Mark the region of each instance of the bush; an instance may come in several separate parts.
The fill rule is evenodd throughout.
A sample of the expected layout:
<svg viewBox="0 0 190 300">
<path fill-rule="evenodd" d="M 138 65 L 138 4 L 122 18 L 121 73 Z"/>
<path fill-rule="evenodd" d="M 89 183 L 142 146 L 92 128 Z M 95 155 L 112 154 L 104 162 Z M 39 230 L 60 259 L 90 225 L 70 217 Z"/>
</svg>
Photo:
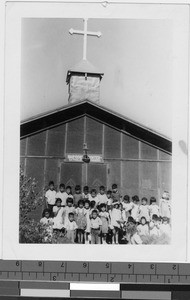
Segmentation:
<svg viewBox="0 0 190 300">
<path fill-rule="evenodd" d="M 37 192 L 37 184 L 35 180 L 36 179 L 27 178 L 21 168 L 20 169 L 20 203 L 19 233 L 19 242 L 22 243 L 40 243 L 44 242 L 44 237 L 47 236 L 46 240 L 49 241 L 49 238 L 48 233 L 46 229 L 46 226 L 42 225 L 38 222 L 31 218 L 31 214 L 33 211 L 34 213 L 37 208 L 43 207 L 44 203 L 42 196 L 42 193 Z"/>
</svg>

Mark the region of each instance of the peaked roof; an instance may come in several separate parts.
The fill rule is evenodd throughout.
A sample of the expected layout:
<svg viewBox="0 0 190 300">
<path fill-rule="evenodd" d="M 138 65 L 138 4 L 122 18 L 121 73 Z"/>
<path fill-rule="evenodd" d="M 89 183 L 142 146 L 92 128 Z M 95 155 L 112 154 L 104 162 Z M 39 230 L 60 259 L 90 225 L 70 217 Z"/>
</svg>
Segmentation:
<svg viewBox="0 0 190 300">
<path fill-rule="evenodd" d="M 87 60 L 82 59 L 81 61 L 74 66 L 68 70 L 66 81 L 68 84 L 70 76 L 73 73 L 84 73 L 98 75 L 101 77 L 103 76 L 103 73 L 91 63 Z"/>
<path fill-rule="evenodd" d="M 172 144 L 171 140 L 160 134 L 133 121 L 128 119 L 123 116 L 95 103 L 85 100 L 59 108 L 59 109 L 25 120 L 21 124 L 20 133 L 21 139 L 35 134 L 37 133 L 67 122 L 73 119 L 76 119 L 83 116 L 88 116 L 92 118 L 116 129 L 137 139 L 142 141 L 167 153 L 171 155 L 172 149 Z"/>
</svg>

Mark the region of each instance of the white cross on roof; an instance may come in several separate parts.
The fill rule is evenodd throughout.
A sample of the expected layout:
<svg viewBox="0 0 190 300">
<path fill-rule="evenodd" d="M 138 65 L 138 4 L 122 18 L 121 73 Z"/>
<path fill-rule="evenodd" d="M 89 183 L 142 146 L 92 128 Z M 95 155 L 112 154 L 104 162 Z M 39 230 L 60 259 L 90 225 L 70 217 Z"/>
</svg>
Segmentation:
<svg viewBox="0 0 190 300">
<path fill-rule="evenodd" d="M 84 20 L 84 30 L 76 30 L 72 28 L 69 31 L 69 32 L 72 36 L 72 34 L 77 34 L 85 36 L 83 38 L 83 60 L 86 60 L 87 58 L 87 38 L 88 34 L 90 36 L 95 36 L 99 37 L 101 36 L 101 32 L 96 32 L 88 31 L 87 28 L 87 23 L 88 19 L 86 17 Z"/>
</svg>

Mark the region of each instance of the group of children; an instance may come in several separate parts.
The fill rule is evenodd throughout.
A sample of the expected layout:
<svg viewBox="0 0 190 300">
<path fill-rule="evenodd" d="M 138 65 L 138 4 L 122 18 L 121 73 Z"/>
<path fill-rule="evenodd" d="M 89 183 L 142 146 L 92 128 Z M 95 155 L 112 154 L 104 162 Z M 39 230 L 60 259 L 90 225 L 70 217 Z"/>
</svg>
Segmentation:
<svg viewBox="0 0 190 300">
<path fill-rule="evenodd" d="M 99 187 L 98 194 L 95 188 L 89 191 L 88 185 L 84 187 L 82 193 L 80 185 L 76 185 L 74 195 L 70 186 L 65 187 L 65 184 L 60 184 L 58 193 L 55 190 L 53 180 L 49 184 L 49 189 L 45 192 L 45 197 L 47 208 L 43 210 L 43 215 L 40 223 L 46 225 L 48 231 L 50 235 L 55 231 L 67 236 L 71 243 L 102 244 L 119 244 L 123 243 L 132 244 L 141 244 L 146 243 L 147 238 L 153 236 L 157 238 L 163 234 L 170 238 L 171 232 L 171 206 L 168 192 L 164 192 L 158 206 L 155 196 L 150 198 L 150 204 L 148 204 L 148 199 L 144 197 L 140 201 L 137 195 L 133 196 L 131 200 L 127 194 L 123 198 L 119 192 L 116 184 L 112 184 L 112 190 L 106 191 L 104 186 Z"/>
</svg>

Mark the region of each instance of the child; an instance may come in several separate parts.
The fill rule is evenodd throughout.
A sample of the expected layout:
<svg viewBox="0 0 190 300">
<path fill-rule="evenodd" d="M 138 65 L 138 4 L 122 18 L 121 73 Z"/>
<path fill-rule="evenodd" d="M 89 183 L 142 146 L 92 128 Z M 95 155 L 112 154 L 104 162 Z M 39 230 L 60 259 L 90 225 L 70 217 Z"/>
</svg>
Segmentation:
<svg viewBox="0 0 190 300">
<path fill-rule="evenodd" d="M 123 199 L 122 206 L 122 217 L 125 222 L 129 221 L 128 220 L 128 218 L 131 214 L 131 209 L 133 208 L 133 204 L 134 203 L 130 202 L 130 197 L 127 195 L 125 195 Z"/>
<path fill-rule="evenodd" d="M 101 231 L 102 243 L 105 244 L 106 244 L 106 239 L 108 231 L 109 219 L 109 214 L 110 213 L 106 212 L 106 205 L 107 204 L 103 203 L 100 205 L 100 209 L 99 216 L 102 222 L 102 227 Z"/>
<path fill-rule="evenodd" d="M 121 200 L 121 196 L 118 190 L 117 184 L 114 183 L 112 186 L 112 196 L 113 202 L 120 202 Z"/>
<path fill-rule="evenodd" d="M 83 197 L 82 196 L 81 189 L 80 185 L 76 185 L 75 188 L 75 192 L 73 196 L 73 203 L 76 208 L 77 206 L 78 202 L 80 199 L 81 201 Z"/>
<path fill-rule="evenodd" d="M 98 204 L 99 198 L 98 200 L 96 189 L 92 189 L 90 195 L 89 193 L 89 198 L 88 198 L 90 202 L 95 201 L 95 208 Z"/>
<path fill-rule="evenodd" d="M 131 216 L 135 221 L 137 220 L 139 212 L 139 197 L 136 195 L 132 197 L 133 205 L 132 204 Z"/>
<path fill-rule="evenodd" d="M 79 200 L 78 202 L 78 206 L 75 211 L 76 215 L 76 222 L 78 229 L 77 228 L 77 233 L 78 243 L 83 243 L 84 239 L 84 233 L 86 228 L 87 222 L 85 214 L 84 206 L 84 202 L 83 200 Z"/>
<path fill-rule="evenodd" d="M 119 240 L 118 242 L 119 235 L 120 223 L 122 219 L 122 216 L 120 207 L 120 203 L 116 202 L 114 204 L 113 202 L 113 207 L 110 212 L 110 230 L 111 228 L 113 233 L 112 242 L 114 244 L 118 244 Z"/>
<path fill-rule="evenodd" d="M 97 194 L 98 201 L 98 205 L 100 205 L 104 203 L 105 204 L 107 204 L 108 199 L 106 194 L 105 193 L 105 187 L 104 186 L 100 186 L 98 196 Z"/>
<path fill-rule="evenodd" d="M 159 207 L 156 203 L 156 199 L 155 197 L 151 197 L 150 200 L 149 210 L 150 216 L 151 221 L 152 219 L 152 217 L 155 213 L 155 215 L 159 216 Z"/>
<path fill-rule="evenodd" d="M 43 225 L 49 225 L 49 224 L 53 225 L 53 219 L 51 218 L 51 214 L 49 209 L 44 209 L 42 215 L 42 219 L 41 217 L 40 223 Z"/>
<path fill-rule="evenodd" d="M 51 211 L 48 209 L 44 209 L 42 215 L 42 217 L 40 221 L 40 224 L 44 225 L 46 228 L 45 232 L 46 232 L 45 236 L 43 240 L 45 241 L 43 242 L 47 242 L 49 238 L 53 237 L 52 236 L 53 230 L 53 219 L 51 217 Z"/>
<path fill-rule="evenodd" d="M 112 191 L 110 190 L 108 190 L 106 194 L 107 194 L 107 200 L 108 198 L 107 203 L 107 210 L 109 211 L 111 208 L 111 206 L 113 202 L 112 195 Z"/>
<path fill-rule="evenodd" d="M 135 220 L 130 217 L 128 218 L 131 218 L 131 221 L 126 224 L 126 237 L 129 245 L 130 244 L 134 244 L 136 245 L 141 244 L 143 243 L 139 235 L 137 230 L 137 226 Z"/>
<path fill-rule="evenodd" d="M 89 187 L 88 186 L 84 186 L 82 196 L 82 198 L 84 201 L 89 199 Z"/>
<path fill-rule="evenodd" d="M 68 197 L 66 201 L 66 205 L 67 204 L 65 208 L 64 206 L 64 213 L 63 215 L 64 221 L 65 223 L 68 219 L 68 216 L 70 212 L 74 213 L 75 215 L 75 209 L 73 205 L 73 198 L 69 197 Z"/>
<path fill-rule="evenodd" d="M 102 225 L 102 221 L 101 220 L 98 216 L 98 214 L 97 210 L 93 210 L 92 212 L 92 216 L 90 221 L 91 235 L 91 244 L 100 244 L 100 234 Z"/>
<path fill-rule="evenodd" d="M 56 191 L 55 191 L 54 187 L 54 183 L 55 182 L 51 181 L 49 183 L 49 188 L 46 192 L 45 194 L 45 198 L 47 206 L 51 213 L 52 214 L 53 207 L 55 204 Z"/>
<path fill-rule="evenodd" d="M 64 226 L 66 230 L 67 238 L 72 242 L 70 243 L 74 243 L 76 236 L 76 230 L 78 227 L 75 221 L 74 220 L 74 214 L 75 213 L 71 212 L 68 214 L 68 218 L 65 223 Z"/>
<path fill-rule="evenodd" d="M 58 198 L 61 199 L 62 203 L 62 206 L 65 206 L 66 204 L 66 198 L 65 194 L 66 194 L 65 190 L 65 186 L 62 182 L 59 186 L 59 190 L 56 194 L 55 198 L 58 199 Z"/>
<path fill-rule="evenodd" d="M 167 217 L 163 217 L 162 222 L 162 224 L 160 226 L 160 233 L 162 234 L 166 234 L 169 238 L 171 235 L 171 227 L 169 223 L 169 219 Z"/>
<path fill-rule="evenodd" d="M 146 219 L 143 215 L 140 220 L 140 223 L 137 227 L 137 231 L 142 240 L 143 240 L 143 237 L 145 237 L 149 235 L 149 227 Z"/>
<path fill-rule="evenodd" d="M 63 222 L 63 218 L 64 208 L 60 206 L 62 202 L 60 198 L 59 198 L 55 200 L 57 201 L 56 202 L 54 207 L 53 208 L 53 212 L 54 216 L 53 221 L 54 225 L 53 223 L 53 229 L 56 231 L 63 231 L 64 226 Z"/>
<path fill-rule="evenodd" d="M 67 199 L 68 197 L 73 199 L 72 190 L 71 186 L 68 186 L 66 187 Z"/>
<path fill-rule="evenodd" d="M 155 214 L 152 216 L 152 220 L 149 224 L 149 230 L 150 236 L 155 236 L 157 239 L 160 235 L 159 221 L 159 217 Z"/>
<path fill-rule="evenodd" d="M 169 193 L 165 191 L 163 194 L 162 199 L 160 201 L 160 216 L 162 217 L 166 217 L 170 219 L 171 215 L 171 206 L 169 197 Z"/>
<path fill-rule="evenodd" d="M 140 204 L 139 209 L 138 219 L 139 221 L 142 217 L 146 217 L 145 218 L 148 223 L 150 221 L 149 210 L 149 205 L 147 203 L 148 201 L 146 197 L 143 197 L 141 201 L 141 206 Z"/>
<path fill-rule="evenodd" d="M 84 205 L 84 211 L 86 218 L 86 223 L 85 238 L 85 243 L 88 244 L 89 244 L 90 240 L 90 214 L 91 210 L 90 206 L 90 202 L 89 200 L 85 200 Z"/>
</svg>

